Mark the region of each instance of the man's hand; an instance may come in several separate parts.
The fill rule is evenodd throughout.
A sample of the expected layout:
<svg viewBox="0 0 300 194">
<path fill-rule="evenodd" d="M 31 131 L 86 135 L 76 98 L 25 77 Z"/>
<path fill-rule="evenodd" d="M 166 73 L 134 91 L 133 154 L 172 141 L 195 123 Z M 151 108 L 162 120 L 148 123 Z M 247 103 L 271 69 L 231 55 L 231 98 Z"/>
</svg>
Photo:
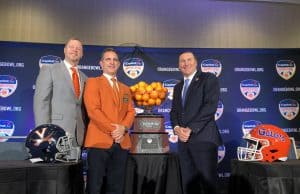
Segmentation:
<svg viewBox="0 0 300 194">
<path fill-rule="evenodd" d="M 180 141 L 185 142 L 187 142 L 189 138 L 191 133 L 191 129 L 187 127 L 185 128 L 177 126 L 174 128 L 174 130 L 176 134 L 180 140 Z"/>
<path fill-rule="evenodd" d="M 122 125 L 112 123 L 111 125 L 115 127 L 115 130 L 111 132 L 111 135 L 114 140 L 116 143 L 120 143 L 124 138 L 125 130 L 126 132 L 126 127 Z"/>
<path fill-rule="evenodd" d="M 113 141 L 116 143 L 121 143 L 123 141 L 124 137 L 124 136 L 119 137 L 121 138 L 117 138 Z"/>
</svg>

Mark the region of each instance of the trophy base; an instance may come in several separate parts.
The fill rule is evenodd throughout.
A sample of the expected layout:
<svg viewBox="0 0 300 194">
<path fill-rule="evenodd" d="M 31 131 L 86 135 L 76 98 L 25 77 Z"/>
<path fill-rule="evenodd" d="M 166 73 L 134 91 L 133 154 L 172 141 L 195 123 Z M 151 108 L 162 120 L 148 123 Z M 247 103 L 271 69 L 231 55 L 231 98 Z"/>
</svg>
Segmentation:
<svg viewBox="0 0 300 194">
<path fill-rule="evenodd" d="M 139 154 L 143 154 L 162 153 L 168 153 L 169 151 L 168 133 L 166 132 L 155 132 L 157 133 L 151 132 L 132 132 L 130 136 L 132 144 L 132 146 L 130 150 L 130 153 Z"/>
</svg>

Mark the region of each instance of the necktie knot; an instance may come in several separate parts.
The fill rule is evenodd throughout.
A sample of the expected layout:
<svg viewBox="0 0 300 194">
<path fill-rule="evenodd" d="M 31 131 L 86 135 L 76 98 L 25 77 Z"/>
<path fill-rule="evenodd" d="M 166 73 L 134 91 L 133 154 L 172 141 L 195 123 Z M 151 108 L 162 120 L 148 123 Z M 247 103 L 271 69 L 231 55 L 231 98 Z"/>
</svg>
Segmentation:
<svg viewBox="0 0 300 194">
<path fill-rule="evenodd" d="M 79 79 L 77 71 L 78 70 L 74 67 L 69 68 L 72 70 L 72 78 L 73 84 L 75 95 L 78 99 L 80 95 L 80 88 Z"/>
<path fill-rule="evenodd" d="M 185 84 L 184 82 L 185 86 L 187 86 L 189 85 L 189 80 L 191 79 L 185 79 Z"/>
<path fill-rule="evenodd" d="M 114 77 L 110 79 L 114 82 L 112 83 L 116 83 L 116 78 Z"/>
<path fill-rule="evenodd" d="M 75 67 L 71 67 L 71 69 L 73 73 L 77 73 L 77 71 Z"/>
</svg>

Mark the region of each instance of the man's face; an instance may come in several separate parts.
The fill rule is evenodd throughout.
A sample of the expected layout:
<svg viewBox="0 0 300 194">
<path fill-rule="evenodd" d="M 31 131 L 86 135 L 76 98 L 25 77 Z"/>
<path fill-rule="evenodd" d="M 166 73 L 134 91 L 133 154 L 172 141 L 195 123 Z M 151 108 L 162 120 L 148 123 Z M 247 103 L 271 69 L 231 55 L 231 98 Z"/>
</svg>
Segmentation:
<svg viewBox="0 0 300 194">
<path fill-rule="evenodd" d="M 109 52 L 105 52 L 102 59 L 101 58 L 100 64 L 102 68 L 103 73 L 106 73 L 113 76 L 116 75 L 118 69 L 120 65 L 120 63 L 118 57 L 116 53 L 112 51 L 107 51 Z"/>
<path fill-rule="evenodd" d="M 197 67 L 197 62 L 193 54 L 189 52 L 188 52 L 181 54 L 179 57 L 179 68 L 183 75 L 186 77 L 190 75 L 196 71 Z"/>
<path fill-rule="evenodd" d="M 70 40 L 66 45 L 64 49 L 65 59 L 73 65 L 77 65 L 78 64 L 80 59 L 82 58 L 83 54 L 83 48 L 81 42 L 77 40 Z"/>
</svg>

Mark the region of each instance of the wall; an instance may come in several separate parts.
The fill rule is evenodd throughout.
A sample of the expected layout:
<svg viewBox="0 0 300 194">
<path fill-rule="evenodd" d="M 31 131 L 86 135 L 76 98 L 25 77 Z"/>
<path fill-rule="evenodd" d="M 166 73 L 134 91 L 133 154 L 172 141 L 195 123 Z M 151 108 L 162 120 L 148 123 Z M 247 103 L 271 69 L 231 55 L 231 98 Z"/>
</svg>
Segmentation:
<svg viewBox="0 0 300 194">
<path fill-rule="evenodd" d="M 123 0 L 106 1 L 92 0 L 67 0 L 63 1 L 57 0 L 46 1 L 40 0 L 0 0 L 0 40 L 5 41 L 37 42 L 48 43 L 63 43 L 69 36 L 77 36 L 83 40 L 85 44 L 96 45 L 131 46 L 137 45 L 145 47 L 172 47 L 219 48 L 298 48 L 300 44 L 300 5 L 289 3 L 277 3 L 237 1 L 193 0 L 186 1 L 176 0 L 153 0 L 149 1 Z"/>
</svg>

